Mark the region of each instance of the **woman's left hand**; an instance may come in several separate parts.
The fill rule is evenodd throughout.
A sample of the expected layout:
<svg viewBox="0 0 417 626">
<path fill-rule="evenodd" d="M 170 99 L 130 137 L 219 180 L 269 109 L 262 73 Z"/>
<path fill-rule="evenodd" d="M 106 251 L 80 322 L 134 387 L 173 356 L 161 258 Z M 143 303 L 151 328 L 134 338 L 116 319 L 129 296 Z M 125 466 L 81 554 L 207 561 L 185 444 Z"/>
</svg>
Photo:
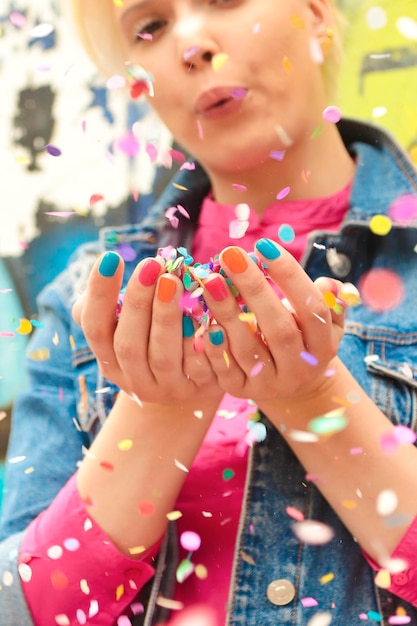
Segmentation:
<svg viewBox="0 0 417 626">
<path fill-rule="evenodd" d="M 332 278 L 321 278 L 313 282 L 294 258 L 285 250 L 270 240 L 262 239 L 256 244 L 256 253 L 266 268 L 269 276 L 282 293 L 281 298 L 251 257 L 239 247 L 226 248 L 220 255 L 221 266 L 239 292 L 248 309 L 255 317 L 262 336 L 254 331 L 251 316 L 243 313 L 221 274 L 214 274 L 205 279 L 205 300 L 218 324 L 211 326 L 205 336 L 205 352 L 223 390 L 237 397 L 249 398 L 258 403 L 273 400 L 293 400 L 301 403 L 325 391 L 331 373 L 332 361 L 337 355 L 338 347 L 343 335 L 344 309 L 337 297 L 342 284 Z"/>
</svg>

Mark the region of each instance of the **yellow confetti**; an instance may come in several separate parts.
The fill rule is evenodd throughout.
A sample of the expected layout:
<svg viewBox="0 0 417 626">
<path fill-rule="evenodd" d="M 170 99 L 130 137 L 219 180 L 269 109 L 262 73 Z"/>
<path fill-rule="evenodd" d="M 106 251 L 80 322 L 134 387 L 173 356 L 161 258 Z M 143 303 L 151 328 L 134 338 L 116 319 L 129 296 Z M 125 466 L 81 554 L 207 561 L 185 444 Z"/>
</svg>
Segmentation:
<svg viewBox="0 0 417 626">
<path fill-rule="evenodd" d="M 229 368 L 230 366 L 230 359 L 226 351 L 223 351 L 223 357 L 225 361 L 227 367 Z"/>
<path fill-rule="evenodd" d="M 215 72 L 216 71 L 220 71 L 228 59 L 228 55 L 225 53 L 218 53 L 213 56 L 212 61 L 212 66 Z"/>
<path fill-rule="evenodd" d="M 133 441 L 129 439 L 125 439 L 118 442 L 118 448 L 122 451 L 127 451 L 131 449 L 133 445 Z"/>
<path fill-rule="evenodd" d="M 73 335 L 70 335 L 69 340 L 70 346 L 72 350 L 75 350 L 75 342 L 72 336 Z"/>
<path fill-rule="evenodd" d="M 27 468 L 24 473 L 28 475 L 29 474 L 33 473 L 35 470 L 35 469 L 32 465 L 32 467 Z"/>
<path fill-rule="evenodd" d="M 188 188 L 182 185 L 180 185 L 176 183 L 172 183 L 173 186 L 178 189 L 184 191 L 188 191 Z"/>
<path fill-rule="evenodd" d="M 303 20 L 300 15 L 295 14 L 293 15 L 292 15 L 290 19 L 291 25 L 300 30 L 304 29 L 305 25 Z"/>
<path fill-rule="evenodd" d="M 169 512 L 167 515 L 168 520 L 173 521 L 175 521 L 181 518 L 183 514 L 179 511 L 177 510 L 175 511 Z"/>
<path fill-rule="evenodd" d="M 20 165 L 28 165 L 30 164 L 30 160 L 29 157 L 25 156 L 21 155 L 23 156 L 16 157 L 16 163 L 18 163 Z"/>
<path fill-rule="evenodd" d="M 391 220 L 388 216 L 382 215 L 375 215 L 370 221 L 369 226 L 371 231 L 375 234 L 380 236 L 384 236 L 388 234 L 392 228 L 392 224 Z"/>
<path fill-rule="evenodd" d="M 123 0 L 114 0 L 114 3 L 115 7 L 120 8 L 124 6 L 124 4 Z"/>
<path fill-rule="evenodd" d="M 343 502 L 342 500 L 342 505 L 346 508 L 350 510 L 356 508 L 357 504 L 355 501 L 345 500 Z"/>
<path fill-rule="evenodd" d="M 59 343 L 59 337 L 57 332 L 55 332 L 55 333 L 52 340 L 53 343 L 56 347 Z"/>
<path fill-rule="evenodd" d="M 80 588 L 83 594 L 88 595 L 90 594 L 90 589 L 86 580 L 85 579 L 81 579 L 80 584 Z"/>
<path fill-rule="evenodd" d="M 116 592 L 116 600 L 119 601 L 124 594 L 124 585 L 122 584 L 118 586 Z"/>
<path fill-rule="evenodd" d="M 386 589 L 390 587 L 391 583 L 391 576 L 389 571 L 385 569 L 380 569 L 382 570 L 378 571 L 375 577 L 374 581 L 377 586 L 381 588 Z"/>
<path fill-rule="evenodd" d="M 201 564 L 199 564 L 195 566 L 194 572 L 198 579 L 199 578 L 201 580 L 206 579 L 208 576 L 208 572 L 207 568 L 203 565 Z"/>
<path fill-rule="evenodd" d="M 50 357 L 50 352 L 48 348 L 39 348 L 38 350 L 32 351 L 28 353 L 28 358 L 35 361 L 39 361 L 48 360 Z"/>
<path fill-rule="evenodd" d="M 146 549 L 146 547 L 144 546 L 134 546 L 136 547 L 129 548 L 129 553 L 132 555 L 137 555 L 143 553 Z"/>
<path fill-rule="evenodd" d="M 339 299 L 344 301 L 347 305 L 352 307 L 357 306 L 361 303 L 361 299 L 360 294 L 357 288 L 351 283 L 344 283 L 341 288 L 338 295 Z"/>
<path fill-rule="evenodd" d="M 19 320 L 20 324 L 18 328 L 17 327 L 17 332 L 20 334 L 25 335 L 29 334 L 32 330 L 32 326 L 31 321 L 25 318 L 22 318 Z"/>
<path fill-rule="evenodd" d="M 324 585 L 330 582 L 335 578 L 334 574 L 330 572 L 330 573 L 324 575 L 318 580 L 320 580 L 320 584 Z"/>
<path fill-rule="evenodd" d="M 324 292 L 323 295 L 324 300 L 328 308 L 334 308 L 337 303 L 336 296 L 331 292 Z"/>
<path fill-rule="evenodd" d="M 291 73 L 292 69 L 292 64 L 288 57 L 284 55 L 283 64 L 284 69 L 287 73 Z"/>
</svg>

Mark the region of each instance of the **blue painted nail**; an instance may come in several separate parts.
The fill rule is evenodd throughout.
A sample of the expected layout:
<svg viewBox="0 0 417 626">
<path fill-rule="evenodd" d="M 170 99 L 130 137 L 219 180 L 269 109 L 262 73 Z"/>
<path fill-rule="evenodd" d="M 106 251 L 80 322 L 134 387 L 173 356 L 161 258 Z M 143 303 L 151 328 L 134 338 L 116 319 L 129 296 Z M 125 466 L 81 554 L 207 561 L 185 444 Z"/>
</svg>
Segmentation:
<svg viewBox="0 0 417 626">
<path fill-rule="evenodd" d="M 279 250 L 273 241 L 268 239 L 264 238 L 259 240 L 256 244 L 256 248 L 266 259 L 271 260 L 276 260 L 281 254 Z"/>
<path fill-rule="evenodd" d="M 107 277 L 112 277 L 115 273 L 119 264 L 120 258 L 118 254 L 114 252 L 106 252 L 102 258 L 99 267 L 99 272 L 102 276 Z"/>
<path fill-rule="evenodd" d="M 213 331 L 209 331 L 209 338 L 212 345 L 217 346 L 221 346 L 224 341 L 224 335 L 222 330 L 217 330 Z"/>
<path fill-rule="evenodd" d="M 182 321 L 183 338 L 189 338 L 193 336 L 194 334 L 194 328 L 192 319 L 189 317 L 183 316 Z"/>
</svg>

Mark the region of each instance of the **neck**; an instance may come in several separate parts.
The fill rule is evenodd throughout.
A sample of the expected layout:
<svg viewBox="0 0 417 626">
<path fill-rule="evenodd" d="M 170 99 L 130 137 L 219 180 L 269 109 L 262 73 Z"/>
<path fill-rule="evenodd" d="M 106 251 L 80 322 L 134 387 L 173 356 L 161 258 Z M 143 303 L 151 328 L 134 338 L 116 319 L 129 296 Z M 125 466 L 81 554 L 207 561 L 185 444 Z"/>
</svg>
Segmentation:
<svg viewBox="0 0 417 626">
<path fill-rule="evenodd" d="M 275 201 L 282 191 L 281 197 L 290 189 L 285 199 L 292 200 L 312 199 L 329 196 L 338 192 L 352 180 L 355 166 L 335 126 L 327 125 L 315 139 L 309 138 L 305 141 L 287 148 L 283 160 L 277 160 L 270 157 L 255 167 L 227 172 L 208 171 L 212 186 L 214 198 L 221 204 L 232 204 L 247 203 L 261 217 L 269 205 Z"/>
</svg>

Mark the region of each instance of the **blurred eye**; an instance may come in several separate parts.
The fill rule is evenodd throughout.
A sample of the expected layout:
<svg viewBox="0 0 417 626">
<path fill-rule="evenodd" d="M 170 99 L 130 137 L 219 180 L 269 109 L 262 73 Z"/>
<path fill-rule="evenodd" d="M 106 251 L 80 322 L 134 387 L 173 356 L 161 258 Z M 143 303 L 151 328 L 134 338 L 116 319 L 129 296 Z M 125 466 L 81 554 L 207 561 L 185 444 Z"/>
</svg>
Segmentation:
<svg viewBox="0 0 417 626">
<path fill-rule="evenodd" d="M 154 37 L 166 24 L 166 22 L 162 20 L 152 20 L 142 25 L 136 30 L 135 37 L 137 41 L 145 40 L 152 41 Z"/>
</svg>

